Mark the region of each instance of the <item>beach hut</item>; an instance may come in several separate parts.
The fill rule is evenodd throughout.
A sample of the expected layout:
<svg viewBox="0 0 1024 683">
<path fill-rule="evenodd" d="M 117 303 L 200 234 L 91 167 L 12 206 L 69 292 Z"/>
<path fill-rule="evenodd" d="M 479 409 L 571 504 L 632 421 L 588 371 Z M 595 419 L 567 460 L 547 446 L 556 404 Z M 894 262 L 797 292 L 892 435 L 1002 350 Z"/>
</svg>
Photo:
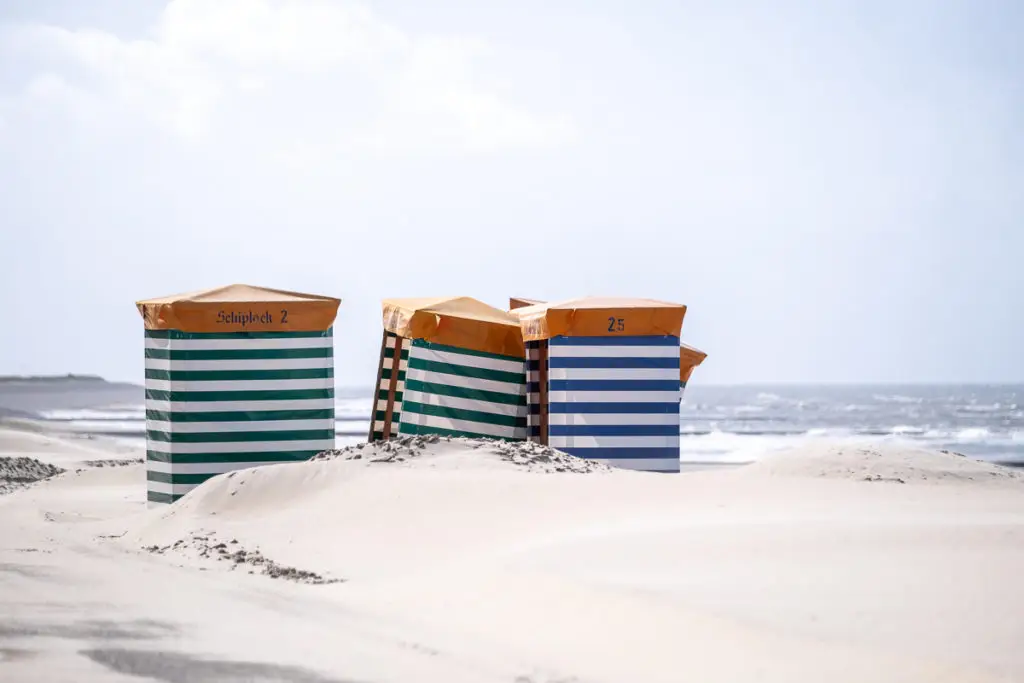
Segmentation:
<svg viewBox="0 0 1024 683">
<path fill-rule="evenodd" d="M 383 302 L 383 333 L 373 418 L 369 435 L 370 442 L 398 435 L 428 434 L 525 440 L 527 421 L 525 351 L 518 319 L 508 313 L 468 297 L 389 299 Z"/>
<path fill-rule="evenodd" d="M 598 460 L 621 468 L 665 472 L 679 472 L 679 407 L 683 385 L 705 354 L 679 343 L 686 309 L 685 305 L 644 299 L 591 297 L 554 303 L 541 303 L 513 308 L 511 312 L 520 320 L 528 355 L 529 438 L 580 457 Z"/>
<path fill-rule="evenodd" d="M 332 329 L 340 299 L 241 285 L 230 286 L 136 302 L 145 324 L 145 392 L 147 448 L 147 498 L 150 503 L 172 503 L 203 481 L 220 473 L 260 465 L 304 460 L 335 445 L 333 349 Z"/>
</svg>

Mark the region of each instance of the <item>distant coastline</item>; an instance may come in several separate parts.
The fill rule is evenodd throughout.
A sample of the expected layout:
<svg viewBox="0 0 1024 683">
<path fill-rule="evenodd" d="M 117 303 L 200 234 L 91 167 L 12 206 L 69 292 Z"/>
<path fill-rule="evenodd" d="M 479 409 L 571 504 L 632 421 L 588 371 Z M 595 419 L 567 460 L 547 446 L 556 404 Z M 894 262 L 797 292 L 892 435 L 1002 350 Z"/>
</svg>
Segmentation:
<svg viewBox="0 0 1024 683">
<path fill-rule="evenodd" d="M 76 374 L 70 373 L 65 375 L 0 375 L 0 383 L 34 383 L 81 382 L 110 383 L 100 376 L 88 374 Z"/>
</svg>

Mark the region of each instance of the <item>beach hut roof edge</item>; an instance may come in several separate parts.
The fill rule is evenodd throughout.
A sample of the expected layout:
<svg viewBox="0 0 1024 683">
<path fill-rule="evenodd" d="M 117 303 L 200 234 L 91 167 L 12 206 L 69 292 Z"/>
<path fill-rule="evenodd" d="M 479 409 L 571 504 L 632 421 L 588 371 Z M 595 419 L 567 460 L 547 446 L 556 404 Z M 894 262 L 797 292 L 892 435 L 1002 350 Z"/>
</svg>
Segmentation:
<svg viewBox="0 0 1024 683">
<path fill-rule="evenodd" d="M 602 336 L 661 335 L 680 336 L 687 307 L 681 304 L 650 299 L 621 297 L 584 297 L 555 302 L 541 303 L 514 309 L 510 313 L 519 320 L 526 341 L 546 340 L 556 336 Z"/>
<path fill-rule="evenodd" d="M 224 286 L 153 298 L 137 301 L 138 305 L 168 304 L 180 302 L 214 302 L 218 303 L 239 302 L 266 303 L 282 301 L 341 301 L 336 298 L 277 289 L 260 287 L 244 284 L 233 284 Z"/>
<path fill-rule="evenodd" d="M 326 331 L 333 325 L 341 300 L 337 298 L 241 284 L 231 285 L 137 301 L 136 306 L 143 318 L 147 330 L 174 330 L 193 333 L 293 332 Z"/>
<path fill-rule="evenodd" d="M 515 316 L 470 297 L 431 297 L 427 298 L 389 298 L 382 301 L 382 313 L 384 328 L 388 331 L 402 337 L 519 358 L 526 357 L 519 321 Z"/>
</svg>

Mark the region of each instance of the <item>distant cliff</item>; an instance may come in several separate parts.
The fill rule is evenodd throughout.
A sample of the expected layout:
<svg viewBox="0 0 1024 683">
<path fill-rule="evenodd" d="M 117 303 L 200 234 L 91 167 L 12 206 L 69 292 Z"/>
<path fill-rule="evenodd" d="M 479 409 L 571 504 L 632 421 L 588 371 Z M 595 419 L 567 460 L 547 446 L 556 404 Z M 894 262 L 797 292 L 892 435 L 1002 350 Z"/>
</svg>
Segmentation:
<svg viewBox="0 0 1024 683">
<path fill-rule="evenodd" d="M 101 377 L 97 375 L 77 374 L 68 374 L 66 375 L 28 375 L 24 376 L 16 375 L 0 375 L 0 383 L 26 383 L 24 384 L 39 383 L 83 382 L 98 383 L 109 383 Z"/>
<path fill-rule="evenodd" d="M 0 415 L 24 417 L 56 410 L 71 410 L 106 407 L 113 405 L 126 405 L 139 406 L 144 403 L 144 388 L 134 384 L 108 381 L 96 375 L 69 374 L 57 376 L 22 376 L 0 375 Z"/>
</svg>

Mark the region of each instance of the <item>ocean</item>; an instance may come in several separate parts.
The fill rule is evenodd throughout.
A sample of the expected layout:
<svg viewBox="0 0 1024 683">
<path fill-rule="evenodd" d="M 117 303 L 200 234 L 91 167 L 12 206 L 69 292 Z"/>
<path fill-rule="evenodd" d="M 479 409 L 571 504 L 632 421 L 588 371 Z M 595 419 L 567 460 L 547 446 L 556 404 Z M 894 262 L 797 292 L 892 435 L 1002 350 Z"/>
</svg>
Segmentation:
<svg viewBox="0 0 1024 683">
<path fill-rule="evenodd" d="M 681 459 L 685 464 L 739 464 L 757 459 L 760 455 L 819 437 L 855 441 L 909 441 L 928 448 L 951 450 L 988 461 L 1024 467 L 1024 385 L 702 386 L 696 383 L 687 388 L 681 412 Z M 145 437 L 145 413 L 141 387 L 123 388 L 115 393 L 87 387 L 33 395 L 31 401 L 7 394 L 7 405 L 20 413 L 69 429 L 139 442 Z M 336 394 L 338 446 L 364 441 L 370 426 L 371 389 L 339 389 Z"/>
</svg>

